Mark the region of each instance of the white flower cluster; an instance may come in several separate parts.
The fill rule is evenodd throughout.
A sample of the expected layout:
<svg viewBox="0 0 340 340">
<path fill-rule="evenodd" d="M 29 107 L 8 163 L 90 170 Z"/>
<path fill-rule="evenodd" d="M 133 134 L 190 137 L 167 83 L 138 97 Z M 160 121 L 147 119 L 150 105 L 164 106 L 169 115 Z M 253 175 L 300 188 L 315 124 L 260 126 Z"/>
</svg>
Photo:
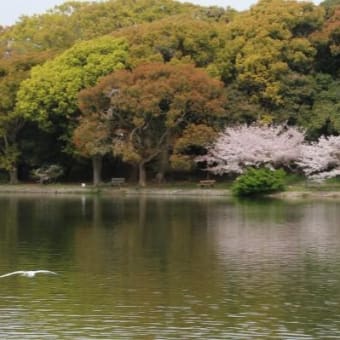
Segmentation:
<svg viewBox="0 0 340 340">
<path fill-rule="evenodd" d="M 207 154 L 196 159 L 199 162 L 206 162 L 207 166 L 207 170 L 215 174 L 236 173 L 240 174 L 248 167 L 256 167 L 265 166 L 271 168 L 276 168 L 282 166 L 289 166 L 299 157 L 300 151 L 300 147 L 304 140 L 305 135 L 303 131 L 295 127 L 290 127 L 283 125 L 272 126 L 246 125 L 231 127 L 227 127 L 224 132 L 220 134 L 214 144 L 208 147 Z"/>
<path fill-rule="evenodd" d="M 307 177 L 313 180 L 323 180 L 335 177 L 340 175 L 340 136 L 322 137 L 316 142 L 310 143 L 309 144 L 305 143 L 301 146 L 301 154 L 296 163 L 302 170 Z"/>
<path fill-rule="evenodd" d="M 205 162 L 207 166 L 207 170 L 215 174 L 221 175 L 231 173 L 241 174 L 247 167 L 261 167 L 276 168 L 283 167 L 287 168 L 294 167 L 299 169 L 309 178 L 315 180 L 322 180 L 340 175 L 340 136 L 321 137 L 317 142 L 309 143 L 305 141 L 305 132 L 297 127 L 291 127 L 284 125 L 269 126 L 255 125 L 239 125 L 241 126 L 228 127 L 220 134 L 215 142 L 207 148 L 207 154 L 196 158 L 196 162 Z"/>
</svg>

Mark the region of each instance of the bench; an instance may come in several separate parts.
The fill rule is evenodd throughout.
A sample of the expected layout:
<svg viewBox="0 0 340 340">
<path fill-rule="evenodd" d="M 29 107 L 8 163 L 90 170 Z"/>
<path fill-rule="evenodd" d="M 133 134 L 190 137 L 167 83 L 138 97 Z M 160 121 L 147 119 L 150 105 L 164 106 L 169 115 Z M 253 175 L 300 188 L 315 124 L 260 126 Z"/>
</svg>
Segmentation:
<svg viewBox="0 0 340 340">
<path fill-rule="evenodd" d="M 124 183 L 125 185 L 125 178 L 111 178 L 111 186 L 119 186 L 119 187 L 123 185 Z"/>
<path fill-rule="evenodd" d="M 203 188 L 204 187 L 214 187 L 214 186 L 216 182 L 215 180 L 200 180 L 198 185 Z"/>
</svg>

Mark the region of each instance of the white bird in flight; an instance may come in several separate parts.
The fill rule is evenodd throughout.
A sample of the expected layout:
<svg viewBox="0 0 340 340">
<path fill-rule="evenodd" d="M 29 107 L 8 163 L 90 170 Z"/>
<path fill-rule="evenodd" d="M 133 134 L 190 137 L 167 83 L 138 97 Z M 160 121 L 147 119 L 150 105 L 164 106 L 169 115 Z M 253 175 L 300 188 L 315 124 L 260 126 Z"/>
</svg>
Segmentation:
<svg viewBox="0 0 340 340">
<path fill-rule="evenodd" d="M 11 276 L 18 275 L 31 278 L 35 276 L 37 275 L 35 274 L 45 274 L 58 275 L 58 274 L 52 271 L 46 270 L 36 270 L 34 271 L 17 271 L 5 274 L 0 276 L 0 278 L 8 277 Z"/>
</svg>

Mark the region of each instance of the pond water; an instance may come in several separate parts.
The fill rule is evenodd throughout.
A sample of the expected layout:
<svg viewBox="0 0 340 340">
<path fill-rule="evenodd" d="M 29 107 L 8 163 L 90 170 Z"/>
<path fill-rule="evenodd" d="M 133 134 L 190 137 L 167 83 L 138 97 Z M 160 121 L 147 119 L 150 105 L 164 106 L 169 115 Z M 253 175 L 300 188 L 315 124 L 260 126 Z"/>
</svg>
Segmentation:
<svg viewBox="0 0 340 340">
<path fill-rule="evenodd" d="M 235 202 L 226 199 L 139 197 L 55 196 L 0 196 L 0 273 L 33 269 L 46 269 L 58 272 L 57 276 L 41 275 L 31 278 L 13 276 L 0 279 L 0 338 L 9 339 L 272 339 L 340 339 L 340 201 L 289 203 L 281 201 L 257 201 Z"/>
</svg>

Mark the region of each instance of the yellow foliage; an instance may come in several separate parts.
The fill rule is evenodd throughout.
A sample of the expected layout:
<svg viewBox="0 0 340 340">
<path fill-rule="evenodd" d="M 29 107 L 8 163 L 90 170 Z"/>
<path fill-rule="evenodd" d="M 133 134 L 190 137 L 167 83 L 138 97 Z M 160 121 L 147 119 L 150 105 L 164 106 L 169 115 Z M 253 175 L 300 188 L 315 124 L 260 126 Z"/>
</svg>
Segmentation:
<svg viewBox="0 0 340 340">
<path fill-rule="evenodd" d="M 186 155 L 176 154 L 172 154 L 170 158 L 170 163 L 173 169 L 175 169 L 185 171 L 190 171 L 194 167 L 194 163 L 192 159 L 188 156 Z"/>
<path fill-rule="evenodd" d="M 141 157 L 134 148 L 132 144 L 127 142 L 115 142 L 113 146 L 113 152 L 114 156 L 120 156 L 124 162 L 135 164 L 137 164 L 141 161 Z"/>
<path fill-rule="evenodd" d="M 193 145 L 198 146 L 204 146 L 212 142 L 216 135 L 216 131 L 210 126 L 205 125 L 201 124 L 197 125 L 191 123 L 184 131 L 181 137 L 176 140 L 174 147 L 175 152 L 179 153 L 185 151 L 185 149 Z"/>
<path fill-rule="evenodd" d="M 272 115 L 268 114 L 262 114 L 264 115 L 260 116 L 257 122 L 259 125 L 268 126 L 272 124 L 273 122 L 274 117 Z"/>
</svg>

